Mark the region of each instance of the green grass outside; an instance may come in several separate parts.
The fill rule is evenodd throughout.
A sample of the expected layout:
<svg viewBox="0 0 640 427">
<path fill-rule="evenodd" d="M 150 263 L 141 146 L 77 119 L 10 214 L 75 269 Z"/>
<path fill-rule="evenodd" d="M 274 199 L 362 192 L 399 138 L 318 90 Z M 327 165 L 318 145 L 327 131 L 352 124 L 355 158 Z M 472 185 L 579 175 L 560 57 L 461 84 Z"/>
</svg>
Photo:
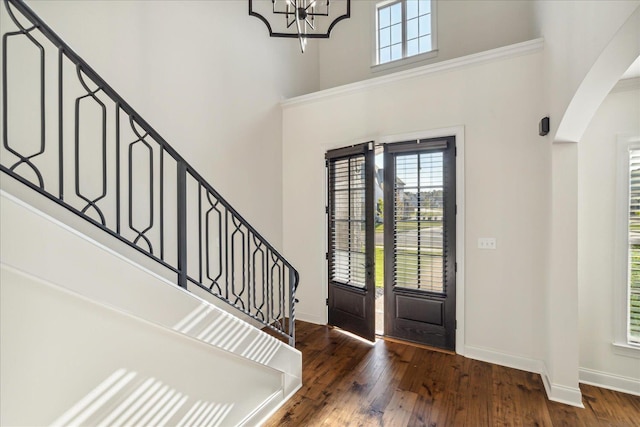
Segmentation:
<svg viewBox="0 0 640 427">
<path fill-rule="evenodd" d="M 381 288 L 384 286 L 384 250 L 383 246 L 375 246 L 375 286 Z"/>
<path fill-rule="evenodd" d="M 631 272 L 631 278 L 630 283 L 631 293 L 629 302 L 631 311 L 630 320 L 630 335 L 640 342 L 640 271 L 633 269 Z M 640 245 L 632 245 L 631 250 L 631 265 L 640 265 Z"/>
<path fill-rule="evenodd" d="M 417 222 L 397 222 L 397 231 L 412 231 L 417 230 Z M 428 222 L 424 220 L 421 224 L 423 229 L 425 228 L 440 227 L 442 226 L 442 221 L 432 221 Z M 384 232 L 384 223 L 380 223 L 375 225 L 375 233 L 381 232 L 379 233 Z"/>
<path fill-rule="evenodd" d="M 379 288 L 384 288 L 384 246 L 375 246 L 375 286 Z M 431 253 L 434 255 L 439 256 L 443 255 L 440 253 Z M 417 253 L 417 251 L 404 251 L 409 252 Z M 422 254 L 427 253 L 423 251 Z"/>
</svg>

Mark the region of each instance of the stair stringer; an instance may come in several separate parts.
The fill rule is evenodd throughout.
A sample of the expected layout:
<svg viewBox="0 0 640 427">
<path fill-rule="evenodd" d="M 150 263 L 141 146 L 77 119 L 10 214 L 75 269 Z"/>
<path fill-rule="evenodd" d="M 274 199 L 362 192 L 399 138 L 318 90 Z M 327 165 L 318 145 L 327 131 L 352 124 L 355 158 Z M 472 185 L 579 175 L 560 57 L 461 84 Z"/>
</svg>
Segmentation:
<svg viewBox="0 0 640 427">
<path fill-rule="evenodd" d="M 160 275 L 121 255 L 112 249 L 3 190 L 0 190 L 0 227 L 3 232 L 0 241 L 0 261 L 7 266 L 63 287 L 68 290 L 91 300 L 196 339 L 218 349 L 282 372 L 282 400 L 271 398 L 270 403 L 248 415 L 247 422 L 254 423 L 261 420 L 285 402 L 302 384 L 302 361 L 300 352 L 194 294 L 176 286 Z M 219 335 L 215 333 L 223 322 L 225 327 Z"/>
</svg>

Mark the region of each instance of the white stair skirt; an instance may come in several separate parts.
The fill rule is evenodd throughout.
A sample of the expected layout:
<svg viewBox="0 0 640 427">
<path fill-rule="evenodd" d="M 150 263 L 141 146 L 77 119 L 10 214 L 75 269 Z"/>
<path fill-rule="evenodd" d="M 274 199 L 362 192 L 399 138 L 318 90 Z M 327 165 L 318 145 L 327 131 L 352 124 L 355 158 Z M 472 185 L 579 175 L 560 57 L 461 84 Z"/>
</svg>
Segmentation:
<svg viewBox="0 0 640 427">
<path fill-rule="evenodd" d="M 293 348 L 146 269 L 3 191 L 0 195 L 0 252 L 2 267 L 2 342 L 1 349 L 2 403 L 0 424 L 66 424 L 209 425 L 256 425 L 280 406 L 301 386 L 301 354 Z M 43 400 L 47 402 L 41 410 L 33 411 Z"/>
</svg>

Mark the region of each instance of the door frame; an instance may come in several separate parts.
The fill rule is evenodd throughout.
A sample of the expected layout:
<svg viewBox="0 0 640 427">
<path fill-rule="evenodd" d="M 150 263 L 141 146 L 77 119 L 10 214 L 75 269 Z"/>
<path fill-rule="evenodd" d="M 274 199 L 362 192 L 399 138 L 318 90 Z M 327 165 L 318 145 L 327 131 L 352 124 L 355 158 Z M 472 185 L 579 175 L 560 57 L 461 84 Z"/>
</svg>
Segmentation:
<svg viewBox="0 0 640 427">
<path fill-rule="evenodd" d="M 457 209 L 456 232 L 456 260 L 458 269 L 456 275 L 456 318 L 457 324 L 455 353 L 466 356 L 465 337 L 465 252 L 465 133 L 464 125 L 450 127 L 429 129 L 408 133 L 371 135 L 352 141 L 342 141 L 337 143 L 323 144 L 322 149 L 322 156 L 319 160 L 322 164 L 323 171 L 325 169 L 324 153 L 329 150 L 356 144 L 362 141 L 373 140 L 377 144 L 390 143 L 414 139 L 424 139 L 455 136 L 457 149 L 456 164 L 456 201 Z M 328 308 L 325 301 L 328 296 L 328 264 L 325 259 L 325 267 L 323 271 L 323 300 L 317 303 L 324 305 L 324 325 L 328 324 Z M 328 236 L 328 222 L 324 220 L 325 236 Z M 328 193 L 327 182 L 325 178 L 325 198 Z M 325 247 L 325 254 L 329 248 Z M 328 240 L 325 238 L 325 246 Z"/>
</svg>

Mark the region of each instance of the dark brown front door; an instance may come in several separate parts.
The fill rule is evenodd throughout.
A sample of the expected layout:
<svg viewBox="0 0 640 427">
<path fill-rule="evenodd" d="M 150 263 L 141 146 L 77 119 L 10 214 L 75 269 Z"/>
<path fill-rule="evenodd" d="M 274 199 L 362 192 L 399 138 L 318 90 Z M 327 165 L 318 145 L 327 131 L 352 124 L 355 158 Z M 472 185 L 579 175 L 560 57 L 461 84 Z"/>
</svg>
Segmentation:
<svg viewBox="0 0 640 427">
<path fill-rule="evenodd" d="M 374 186 L 374 152 L 372 143 L 366 143 L 327 152 L 326 157 L 328 180 L 328 257 L 329 280 L 328 293 L 328 319 L 330 324 L 351 332 L 371 341 L 375 340 L 375 316 L 374 249 L 374 213 L 373 208 Z"/>
<path fill-rule="evenodd" d="M 385 310 L 385 335 L 451 350 L 455 350 L 455 232 L 456 228 L 455 183 L 455 137 L 411 141 L 385 145 L 384 180 Z"/>
</svg>

